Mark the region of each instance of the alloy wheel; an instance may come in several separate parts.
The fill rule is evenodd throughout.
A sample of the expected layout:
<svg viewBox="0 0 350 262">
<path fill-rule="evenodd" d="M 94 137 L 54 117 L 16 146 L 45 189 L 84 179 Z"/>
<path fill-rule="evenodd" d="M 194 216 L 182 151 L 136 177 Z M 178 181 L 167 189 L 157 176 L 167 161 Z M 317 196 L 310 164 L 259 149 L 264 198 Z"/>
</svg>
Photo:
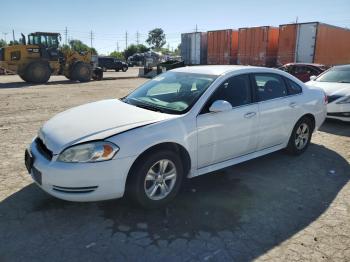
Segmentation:
<svg viewBox="0 0 350 262">
<path fill-rule="evenodd" d="M 144 189 L 146 194 L 149 199 L 154 200 L 162 200 L 171 192 L 174 187 L 177 177 L 177 171 L 175 165 L 171 160 L 167 159 L 162 159 L 153 164 L 150 169 L 149 169 L 145 178 L 144 185 Z"/>
<path fill-rule="evenodd" d="M 309 127 L 306 123 L 302 123 L 298 128 L 296 132 L 295 139 L 295 145 L 298 150 L 302 150 L 307 144 L 309 139 L 310 133 Z"/>
</svg>

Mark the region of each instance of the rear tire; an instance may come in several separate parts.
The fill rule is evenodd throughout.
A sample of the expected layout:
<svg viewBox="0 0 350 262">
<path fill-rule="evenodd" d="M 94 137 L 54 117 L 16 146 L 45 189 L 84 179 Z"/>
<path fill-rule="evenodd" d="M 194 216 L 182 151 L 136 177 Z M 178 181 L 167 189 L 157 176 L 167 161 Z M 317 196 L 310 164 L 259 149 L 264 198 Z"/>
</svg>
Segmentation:
<svg viewBox="0 0 350 262">
<path fill-rule="evenodd" d="M 294 127 L 286 149 L 290 154 L 295 155 L 299 155 L 306 151 L 306 150 L 310 143 L 312 136 L 313 129 L 313 125 L 312 121 L 308 118 L 307 117 L 303 117 L 298 121 Z"/>
<path fill-rule="evenodd" d="M 124 66 L 123 68 L 122 66 L 122 71 L 125 72 L 128 70 L 128 67 Z"/>
<path fill-rule="evenodd" d="M 92 76 L 92 72 L 91 67 L 89 64 L 82 62 L 76 62 L 78 63 L 74 64 L 71 72 L 70 79 L 74 81 L 85 82 L 87 82 L 91 80 Z"/>
<path fill-rule="evenodd" d="M 92 75 L 92 79 L 98 81 L 102 80 L 103 78 L 103 71 L 100 69 L 95 69 Z"/>
<path fill-rule="evenodd" d="M 181 186 L 183 177 L 183 166 L 181 160 L 177 154 L 172 151 L 166 150 L 156 151 L 138 160 L 138 161 L 129 174 L 131 176 L 127 186 L 128 192 L 133 200 L 138 204 L 145 208 L 157 208 L 165 205 L 175 198 Z M 151 193 L 155 190 L 153 194 Z"/>
<path fill-rule="evenodd" d="M 28 82 L 29 82 L 26 78 L 24 74 L 19 74 L 20 77 L 23 81 Z"/>
<path fill-rule="evenodd" d="M 48 63 L 41 61 L 37 61 L 30 63 L 25 69 L 25 70 L 24 74 L 19 76 L 23 79 L 23 80 L 27 82 L 40 84 L 48 82 L 49 79 L 51 75 L 51 70 L 48 64 Z"/>
</svg>

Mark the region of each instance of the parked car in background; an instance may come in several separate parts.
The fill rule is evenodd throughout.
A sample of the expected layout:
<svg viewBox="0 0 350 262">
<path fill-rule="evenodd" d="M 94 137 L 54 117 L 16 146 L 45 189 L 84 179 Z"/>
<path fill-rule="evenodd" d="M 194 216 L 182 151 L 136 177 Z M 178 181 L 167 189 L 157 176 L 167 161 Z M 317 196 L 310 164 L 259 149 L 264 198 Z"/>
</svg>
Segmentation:
<svg viewBox="0 0 350 262">
<path fill-rule="evenodd" d="M 117 72 L 121 70 L 121 71 L 126 72 L 128 69 L 128 64 L 115 58 L 111 57 L 98 57 L 98 64 L 103 70 L 104 71 L 110 70 L 114 70 Z"/>
<path fill-rule="evenodd" d="M 220 169 L 285 148 L 292 154 L 301 154 L 307 149 L 313 132 L 320 127 L 326 116 L 325 93 L 317 88 L 309 88 L 296 78 L 282 71 L 268 68 L 245 66 L 198 66 L 173 69 L 145 83 L 123 99 L 110 99 L 87 104 L 70 109 L 55 116 L 44 124 L 25 153 L 25 163 L 34 180 L 43 190 L 58 198 L 74 201 L 95 201 L 122 197 L 126 191 L 137 202 L 146 208 L 161 207 L 175 197 L 184 179 L 194 177 Z"/>
<path fill-rule="evenodd" d="M 337 119 L 344 121 L 350 121 L 350 65 L 344 65 L 340 66 L 335 66 L 325 72 L 317 77 L 316 76 L 312 76 L 310 81 L 305 84 L 314 87 L 318 87 L 324 90 L 328 97 L 327 113 L 327 117 Z"/>
<path fill-rule="evenodd" d="M 313 76 L 317 76 L 329 68 L 324 65 L 320 64 L 304 63 L 288 63 L 278 68 L 280 69 L 291 74 L 303 82 L 306 82 L 310 80 L 310 76 L 315 75 Z"/>
</svg>

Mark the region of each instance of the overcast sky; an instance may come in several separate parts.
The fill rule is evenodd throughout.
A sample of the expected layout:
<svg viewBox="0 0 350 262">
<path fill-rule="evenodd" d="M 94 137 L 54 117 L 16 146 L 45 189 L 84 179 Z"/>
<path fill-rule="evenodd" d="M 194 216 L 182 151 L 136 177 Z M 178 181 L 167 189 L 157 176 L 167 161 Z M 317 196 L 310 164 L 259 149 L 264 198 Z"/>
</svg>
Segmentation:
<svg viewBox="0 0 350 262">
<path fill-rule="evenodd" d="M 37 0 L 13 0 L 9 1 L 1 1 L 0 38 L 4 38 L 7 32 L 6 40 L 12 39 L 12 29 L 14 29 L 17 40 L 22 32 L 26 34 L 37 31 L 61 32 L 63 43 L 65 39 L 65 27 L 68 27 L 68 38 L 80 39 L 90 46 L 90 31 L 93 31 L 93 46 L 101 53 L 107 54 L 117 49 L 117 42 L 121 51 L 126 47 L 125 36 L 128 31 L 128 44 L 137 42 L 137 32 L 139 32 L 139 42 L 144 43 L 148 33 L 152 28 L 161 27 L 165 32 L 170 48 L 175 48 L 180 42 L 181 33 L 194 31 L 197 23 L 199 32 L 211 30 L 266 25 L 276 26 L 296 21 L 297 16 L 299 22 L 319 21 L 343 27 L 350 27 L 350 0 L 335 0 L 331 1 L 309 0 L 296 0 L 292 1 L 286 0 L 246 0 L 242 1 L 226 0 L 178 0 L 174 1 L 146 0 L 126 0 L 122 1 L 114 0 L 100 0 L 96 1 L 80 0 L 61 0 L 57 1 Z"/>
</svg>

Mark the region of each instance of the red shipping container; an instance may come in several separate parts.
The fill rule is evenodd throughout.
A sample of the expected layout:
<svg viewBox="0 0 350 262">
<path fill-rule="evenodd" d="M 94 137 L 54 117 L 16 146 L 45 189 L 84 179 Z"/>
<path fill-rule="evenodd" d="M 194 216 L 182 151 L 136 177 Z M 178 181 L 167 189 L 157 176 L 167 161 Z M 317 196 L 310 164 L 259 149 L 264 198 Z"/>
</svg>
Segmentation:
<svg viewBox="0 0 350 262">
<path fill-rule="evenodd" d="M 226 65 L 227 64 L 236 64 L 237 60 L 238 32 L 234 30 L 228 29 L 229 30 L 208 31 L 207 35 L 208 49 L 208 54 L 207 58 L 208 64 Z"/>
<path fill-rule="evenodd" d="M 276 62 L 278 43 L 278 37 L 279 33 L 278 28 L 267 26 L 261 26 L 263 27 L 241 28 L 239 29 L 238 38 L 238 64 L 246 65 L 265 66 L 275 66 Z"/>
</svg>

